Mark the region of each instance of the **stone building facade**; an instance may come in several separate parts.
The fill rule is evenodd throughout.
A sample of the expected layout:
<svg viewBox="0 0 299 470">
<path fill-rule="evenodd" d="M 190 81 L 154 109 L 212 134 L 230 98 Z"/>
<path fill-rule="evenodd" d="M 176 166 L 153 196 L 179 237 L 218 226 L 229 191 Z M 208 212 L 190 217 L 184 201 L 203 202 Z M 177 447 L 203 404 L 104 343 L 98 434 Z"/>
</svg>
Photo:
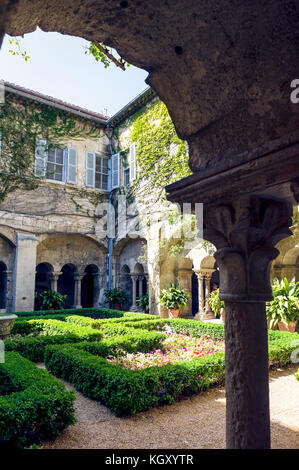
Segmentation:
<svg viewBox="0 0 299 470">
<path fill-rule="evenodd" d="M 0 206 L 0 307 L 2 311 L 30 311 L 36 308 L 36 294 L 47 289 L 56 290 L 66 295 L 65 308 L 107 306 L 103 290 L 115 287 L 126 291 L 128 298 L 125 309 L 138 310 L 137 299 L 148 292 L 151 313 L 165 317 L 169 313 L 159 305 L 160 290 L 175 282 L 191 293 L 190 301 L 180 314 L 185 317 L 208 318 L 212 315 L 208 300 L 210 291 L 219 285 L 219 273 L 214 256 L 215 246 L 202 240 L 197 231 L 185 237 L 177 206 L 166 200 L 164 186 L 183 177 L 190 171 L 187 164 L 188 150 L 184 142 L 178 140 L 168 113 L 150 87 L 111 118 L 86 110 L 11 84 L 6 84 L 5 92 L 20 102 L 27 101 L 33 107 L 41 103 L 70 115 L 79 123 L 96 126 L 99 136 L 93 139 L 87 135 L 77 139 L 65 139 L 63 146 L 51 149 L 42 154 L 37 151 L 34 164 L 44 170 L 37 188 L 29 191 L 17 190 L 8 195 Z M 299 243 L 295 216 L 294 235 L 280 243 L 280 254 L 272 268 L 273 276 L 299 279 Z M 158 143 L 154 138 L 156 134 L 163 145 L 157 154 L 153 149 Z M 42 135 L 36 147 L 43 145 Z"/>
</svg>

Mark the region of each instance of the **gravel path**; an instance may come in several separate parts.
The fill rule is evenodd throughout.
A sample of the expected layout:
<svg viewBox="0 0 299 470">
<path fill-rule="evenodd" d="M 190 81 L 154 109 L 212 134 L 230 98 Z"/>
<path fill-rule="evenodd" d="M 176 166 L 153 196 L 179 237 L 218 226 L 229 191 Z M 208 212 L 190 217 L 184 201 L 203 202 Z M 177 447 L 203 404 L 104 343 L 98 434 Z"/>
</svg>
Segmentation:
<svg viewBox="0 0 299 470">
<path fill-rule="evenodd" d="M 195 449 L 206 448 L 210 449 L 225 448 L 225 388 L 217 388 L 179 401 L 171 405 L 162 406 L 138 413 L 132 417 L 120 418 L 116 417 L 109 409 L 77 392 L 77 399 L 75 403 L 77 423 L 65 430 L 60 437 L 52 441 L 41 443 L 45 449 Z M 294 372 L 299 368 L 293 365 L 283 370 L 270 371 L 270 396 L 272 448 L 278 448 L 299 449 L 299 382 L 294 377 Z M 70 384 L 64 382 L 67 388 L 72 388 Z"/>
</svg>

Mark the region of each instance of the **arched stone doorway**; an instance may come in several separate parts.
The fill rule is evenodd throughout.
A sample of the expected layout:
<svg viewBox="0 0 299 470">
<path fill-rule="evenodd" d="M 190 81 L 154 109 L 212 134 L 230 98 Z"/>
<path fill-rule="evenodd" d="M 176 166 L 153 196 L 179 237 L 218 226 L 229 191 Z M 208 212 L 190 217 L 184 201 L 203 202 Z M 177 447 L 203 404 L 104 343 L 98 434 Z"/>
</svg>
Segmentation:
<svg viewBox="0 0 299 470">
<path fill-rule="evenodd" d="M 73 308 L 75 303 L 75 277 L 77 273 L 77 269 L 75 265 L 71 264 L 65 264 L 61 270 L 61 274 L 58 279 L 58 291 L 62 294 L 67 296 L 64 303 L 64 308 Z"/>
<path fill-rule="evenodd" d="M 81 282 L 81 304 L 82 308 L 87 308 L 94 307 L 96 302 L 98 282 L 96 282 L 96 276 L 99 276 L 99 268 L 95 265 L 88 265 L 84 271 L 84 276 Z"/>
<path fill-rule="evenodd" d="M 193 272 L 191 281 L 192 283 L 192 315 L 195 316 L 198 312 L 199 303 L 198 302 L 198 280 L 197 276 L 195 272 Z"/>
<path fill-rule="evenodd" d="M 35 283 L 35 294 L 34 309 L 37 310 L 39 309 L 38 295 L 42 292 L 50 290 L 52 287 L 51 278 L 52 280 L 52 274 L 54 270 L 52 265 L 51 264 L 46 262 L 42 262 L 36 266 Z"/>
<path fill-rule="evenodd" d="M 6 309 L 7 299 L 7 267 L 5 263 L 1 261 L 0 264 L 0 309 L 2 310 Z"/>
<path fill-rule="evenodd" d="M 132 304 L 133 284 L 132 279 L 130 275 L 130 270 L 128 266 L 129 265 L 123 265 L 120 271 L 119 286 L 120 289 L 125 291 L 127 295 L 128 299 L 123 306 L 124 310 L 128 310 L 131 308 Z"/>
</svg>

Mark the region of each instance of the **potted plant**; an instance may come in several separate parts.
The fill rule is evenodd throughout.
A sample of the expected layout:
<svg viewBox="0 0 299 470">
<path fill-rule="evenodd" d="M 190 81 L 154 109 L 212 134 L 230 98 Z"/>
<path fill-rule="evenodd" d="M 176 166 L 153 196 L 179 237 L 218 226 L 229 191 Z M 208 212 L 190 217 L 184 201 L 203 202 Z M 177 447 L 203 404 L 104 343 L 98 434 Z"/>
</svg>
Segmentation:
<svg viewBox="0 0 299 470">
<path fill-rule="evenodd" d="M 216 289 L 210 293 L 210 306 L 215 315 L 221 315 L 222 320 L 223 324 L 225 320 L 225 312 L 224 308 L 225 306 L 224 301 L 220 299 L 220 294 L 219 289 L 220 288 Z"/>
<path fill-rule="evenodd" d="M 143 312 L 145 313 L 149 313 L 149 298 L 148 293 L 147 293 L 143 295 L 136 300 L 137 305 L 142 308 Z"/>
<path fill-rule="evenodd" d="M 106 290 L 105 289 L 104 294 L 107 299 L 112 306 L 113 309 L 118 310 L 122 310 L 122 304 L 128 300 L 128 298 L 125 291 L 124 290 L 120 290 L 116 288 L 112 288 L 114 289 Z"/>
<path fill-rule="evenodd" d="M 39 293 L 37 297 L 38 304 L 38 308 L 41 310 L 58 310 L 63 309 L 63 305 L 67 295 L 64 295 L 56 291 L 50 290 L 46 291 L 44 291 Z"/>
<path fill-rule="evenodd" d="M 170 287 L 167 289 L 163 289 L 160 294 L 160 299 L 162 306 L 168 309 L 169 314 L 171 318 L 175 318 L 179 317 L 180 306 L 181 307 L 186 305 L 190 297 L 190 293 L 182 289 L 177 285 L 170 283 Z"/>
<path fill-rule="evenodd" d="M 277 324 L 280 330 L 294 332 L 299 318 L 299 282 L 296 283 L 294 279 L 290 282 L 285 278 L 280 281 L 275 278 L 272 286 L 273 300 L 269 302 L 266 302 L 266 311 L 268 323 L 270 328 L 274 328 Z"/>
</svg>

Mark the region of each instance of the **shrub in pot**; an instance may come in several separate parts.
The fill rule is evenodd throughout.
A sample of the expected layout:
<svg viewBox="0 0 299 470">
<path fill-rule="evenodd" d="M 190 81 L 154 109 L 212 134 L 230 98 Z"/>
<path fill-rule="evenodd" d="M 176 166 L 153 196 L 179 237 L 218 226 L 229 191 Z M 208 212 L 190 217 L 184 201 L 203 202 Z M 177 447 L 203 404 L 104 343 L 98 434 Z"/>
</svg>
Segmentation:
<svg viewBox="0 0 299 470">
<path fill-rule="evenodd" d="M 112 306 L 113 309 L 118 310 L 122 310 L 122 304 L 128 300 L 127 294 L 124 290 L 120 290 L 116 288 L 112 288 L 114 289 L 106 290 L 105 289 L 104 294 L 107 299 Z"/>
<path fill-rule="evenodd" d="M 162 289 L 160 296 L 160 300 L 163 307 L 167 308 L 171 317 L 175 318 L 179 316 L 179 311 L 181 307 L 186 305 L 190 297 L 190 293 L 179 287 L 179 285 L 175 285 L 174 283 L 170 283 L 170 287 L 167 289 Z"/>
<path fill-rule="evenodd" d="M 271 329 L 278 325 L 280 330 L 289 331 L 295 331 L 297 323 L 299 319 L 299 282 L 296 283 L 295 280 L 289 281 L 285 278 L 280 281 L 274 278 L 272 288 L 273 300 L 269 302 L 266 302 L 266 311 L 268 323 Z"/>
<path fill-rule="evenodd" d="M 221 316 L 223 323 L 225 318 L 224 301 L 220 299 L 220 295 L 219 288 L 210 293 L 210 298 L 209 300 L 210 306 L 215 315 L 215 316 L 220 315 L 222 315 Z"/>
<path fill-rule="evenodd" d="M 67 295 L 64 295 L 56 291 L 50 290 L 46 291 L 44 291 L 39 293 L 37 296 L 38 309 L 41 310 L 56 310 L 63 309 L 63 305 Z"/>
<path fill-rule="evenodd" d="M 149 313 L 149 297 L 147 293 L 143 295 L 136 300 L 137 305 L 142 308 L 143 312 L 145 313 Z"/>
</svg>

